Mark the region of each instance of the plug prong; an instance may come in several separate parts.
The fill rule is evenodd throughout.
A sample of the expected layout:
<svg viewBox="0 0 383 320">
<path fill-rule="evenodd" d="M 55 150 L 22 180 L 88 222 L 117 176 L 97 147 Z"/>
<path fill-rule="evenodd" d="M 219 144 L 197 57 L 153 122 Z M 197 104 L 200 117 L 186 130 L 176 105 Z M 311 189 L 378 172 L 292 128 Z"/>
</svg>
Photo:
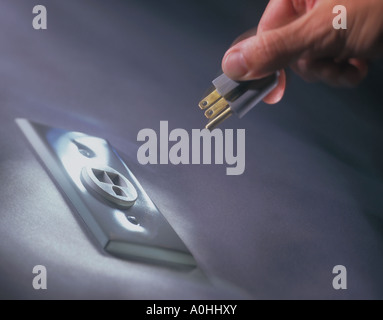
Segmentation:
<svg viewBox="0 0 383 320">
<path fill-rule="evenodd" d="M 199 103 L 199 108 L 203 110 L 206 109 L 216 102 L 217 100 L 221 98 L 221 95 L 216 91 L 218 90 L 214 90 Z"/>
<path fill-rule="evenodd" d="M 233 112 L 229 106 L 227 106 L 227 108 L 216 117 L 209 122 L 206 126 L 205 128 L 211 131 L 224 121 L 230 117 L 233 113 Z"/>
<path fill-rule="evenodd" d="M 206 118 L 211 119 L 215 118 L 218 115 L 223 111 L 225 110 L 225 108 L 229 106 L 228 102 L 223 98 L 221 98 L 208 109 L 206 110 L 205 114 Z"/>
</svg>

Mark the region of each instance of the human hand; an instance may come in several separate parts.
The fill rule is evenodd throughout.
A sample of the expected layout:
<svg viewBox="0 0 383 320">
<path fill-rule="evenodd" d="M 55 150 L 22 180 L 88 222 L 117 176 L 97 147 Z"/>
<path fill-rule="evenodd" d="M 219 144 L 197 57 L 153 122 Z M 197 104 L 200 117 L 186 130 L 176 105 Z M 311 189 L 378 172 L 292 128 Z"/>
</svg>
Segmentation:
<svg viewBox="0 0 383 320">
<path fill-rule="evenodd" d="M 227 76 L 235 80 L 249 80 L 263 77 L 278 70 L 291 66 L 294 71 L 307 81 L 322 81 L 334 86 L 355 86 L 368 74 L 368 59 L 383 56 L 383 18 L 383 0 L 339 0 L 335 3 L 331 0 L 271 0 L 264 13 L 257 30 L 250 31 L 242 36 L 236 44 L 227 51 L 222 61 L 222 67 Z M 343 5 L 347 8 L 348 29 L 344 30 L 334 30 L 332 22 L 334 18 L 333 7 L 338 4 Z M 286 84 L 286 76 L 282 70 L 278 87 L 263 100 L 268 103 L 277 103 L 283 96 Z"/>
</svg>

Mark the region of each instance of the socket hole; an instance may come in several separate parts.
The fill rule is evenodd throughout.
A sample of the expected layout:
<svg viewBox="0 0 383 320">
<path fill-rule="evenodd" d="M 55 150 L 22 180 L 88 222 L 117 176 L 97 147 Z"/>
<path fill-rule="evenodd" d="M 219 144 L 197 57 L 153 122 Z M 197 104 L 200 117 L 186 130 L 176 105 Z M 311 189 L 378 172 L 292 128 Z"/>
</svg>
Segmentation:
<svg viewBox="0 0 383 320">
<path fill-rule="evenodd" d="M 95 176 L 100 182 L 104 183 L 111 184 L 111 180 L 107 175 L 105 172 L 106 171 L 95 169 L 93 167 L 92 171 Z"/>
<path fill-rule="evenodd" d="M 208 103 L 206 100 L 202 102 L 202 106 L 205 107 L 209 104 Z"/>
<path fill-rule="evenodd" d="M 117 186 L 113 186 L 112 189 L 114 193 L 118 196 L 124 197 L 128 197 L 127 196 L 123 190 Z"/>
</svg>

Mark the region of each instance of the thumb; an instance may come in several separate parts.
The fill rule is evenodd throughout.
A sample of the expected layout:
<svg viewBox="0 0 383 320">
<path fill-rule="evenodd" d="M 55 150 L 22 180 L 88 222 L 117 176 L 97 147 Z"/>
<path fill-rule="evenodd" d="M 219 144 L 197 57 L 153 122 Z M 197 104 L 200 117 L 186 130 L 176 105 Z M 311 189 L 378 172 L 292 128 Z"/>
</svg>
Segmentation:
<svg viewBox="0 0 383 320">
<path fill-rule="evenodd" d="M 260 78 L 286 67 L 299 58 L 302 53 L 311 47 L 316 29 L 311 27 L 307 28 L 305 22 L 308 17 L 302 17 L 281 28 L 271 30 L 263 32 L 240 42 L 227 51 L 222 61 L 222 69 L 227 76 L 235 80 L 248 80 Z"/>
</svg>

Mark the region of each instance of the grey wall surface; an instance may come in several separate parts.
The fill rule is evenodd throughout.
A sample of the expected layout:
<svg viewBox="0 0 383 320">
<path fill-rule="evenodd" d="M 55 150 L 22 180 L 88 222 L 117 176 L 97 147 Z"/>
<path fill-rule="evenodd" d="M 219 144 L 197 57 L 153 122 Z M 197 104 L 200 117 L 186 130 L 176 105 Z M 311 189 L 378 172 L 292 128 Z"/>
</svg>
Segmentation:
<svg viewBox="0 0 383 320">
<path fill-rule="evenodd" d="M 168 120 L 170 128 L 201 128 L 205 123 L 197 104 L 219 69 L 221 58 L 233 39 L 258 21 L 266 1 L 161 1 L 43 0 L 36 3 L 29 0 L 0 0 L 0 298 L 12 298 L 221 299 L 383 298 L 383 149 L 383 96 L 381 88 L 382 64 L 375 64 L 368 79 L 357 89 L 333 89 L 320 84 L 307 84 L 291 73 L 285 98 L 276 106 L 261 105 L 242 120 L 232 119 L 226 123 L 227 128 L 246 128 L 246 172 L 240 176 L 226 176 L 223 165 L 140 165 L 137 161 L 137 132 L 145 127 L 159 130 L 160 120 Z M 196 258 L 199 269 L 187 272 L 117 259 L 102 252 L 82 222 L 71 209 L 31 150 L 14 122 L 19 116 L 53 126 L 84 132 L 108 139 L 118 150 L 153 200 Z M 48 10 L 48 30 L 38 32 L 32 28 L 32 9 L 35 4 L 45 4 Z M 348 269 L 348 290 L 337 291 L 332 288 L 332 268 L 340 263 Z M 32 268 L 41 264 L 48 269 L 48 290 L 34 290 Z"/>
</svg>

